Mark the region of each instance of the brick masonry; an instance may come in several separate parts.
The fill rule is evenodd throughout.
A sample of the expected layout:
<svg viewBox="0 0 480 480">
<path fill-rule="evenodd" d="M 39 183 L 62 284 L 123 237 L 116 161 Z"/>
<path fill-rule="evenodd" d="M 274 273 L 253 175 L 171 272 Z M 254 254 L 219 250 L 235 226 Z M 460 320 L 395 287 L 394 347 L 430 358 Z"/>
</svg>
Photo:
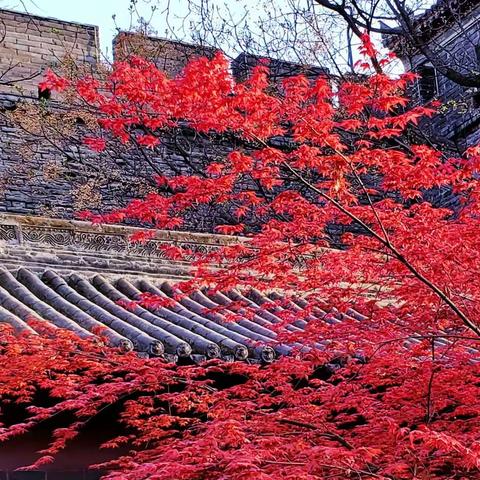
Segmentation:
<svg viewBox="0 0 480 480">
<path fill-rule="evenodd" d="M 103 211 L 124 206 L 130 199 L 142 196 L 152 188 L 151 173 L 182 174 L 192 172 L 192 166 L 199 166 L 212 156 L 223 156 L 234 147 L 231 140 L 219 138 L 212 141 L 178 129 L 165 136 L 152 165 L 147 165 L 138 151 L 126 148 L 119 151 L 94 154 L 70 139 L 52 142 L 43 133 L 44 125 L 27 125 L 28 133 L 15 122 L 14 116 L 29 120 L 32 109 L 41 113 L 43 103 L 38 101 L 37 86 L 43 71 L 50 66 L 56 67 L 67 55 L 79 66 L 94 70 L 98 60 L 98 27 L 0 10 L 0 23 L 4 29 L 4 38 L 0 45 L 0 72 L 5 72 L 3 86 L 0 79 L 0 129 L 2 137 L 0 144 L 0 212 L 61 218 L 73 218 L 77 210 L 94 209 L 100 205 Z M 156 38 L 147 38 L 138 34 L 122 32 L 113 41 L 115 58 L 122 60 L 133 54 L 143 55 L 153 60 L 170 76 L 176 76 L 192 57 L 203 55 L 213 57 L 216 49 Z M 228 212 L 216 205 L 212 205 L 188 216 L 184 229 L 204 232 L 211 231 L 217 225 L 228 221 Z M 232 63 L 232 70 L 242 79 L 259 60 L 255 57 L 242 55 Z M 274 83 L 281 77 L 305 71 L 291 63 L 274 60 Z M 48 111 L 53 115 L 62 115 L 62 104 L 54 98 L 48 101 Z M 82 127 L 74 124 L 72 138 L 82 138 Z M 8 81 L 17 79 L 23 75 L 31 78 L 9 85 Z M 310 69 L 305 73 L 324 74 L 324 69 Z"/>
<path fill-rule="evenodd" d="M 0 71 L 3 75 L 0 80 L 0 92 L 18 94 L 37 97 L 38 82 L 41 75 L 46 68 L 56 66 L 67 56 L 76 62 L 85 63 L 94 66 L 98 60 L 99 53 L 98 40 L 98 26 L 86 25 L 5 10 L 0 10 L 0 35 L 3 39 L 0 43 Z M 10 86 L 8 82 L 20 78 L 25 79 Z"/>
<path fill-rule="evenodd" d="M 165 136 L 152 165 L 146 165 L 137 151 L 126 148 L 120 151 L 93 154 L 73 140 L 82 136 L 82 125 L 73 125 L 74 135 L 56 145 L 34 128 L 28 134 L 11 120 L 9 115 L 19 112 L 25 118 L 29 118 L 28 108 L 41 109 L 42 103 L 38 101 L 37 85 L 41 74 L 48 66 L 56 66 L 67 54 L 76 64 L 94 70 L 99 60 L 98 27 L 0 10 L 0 26 L 4 34 L 0 47 L 0 91 L 0 213 L 72 219 L 78 210 L 101 207 L 104 212 L 125 205 L 130 199 L 142 196 L 153 188 L 151 178 L 154 172 L 168 174 L 185 174 L 192 171 L 192 166 L 200 166 L 212 156 L 223 156 L 235 146 L 229 138 L 210 139 L 199 137 L 179 129 Z M 146 38 L 137 34 L 122 32 L 113 40 L 116 59 L 123 59 L 132 53 L 144 55 L 152 59 L 171 76 L 176 75 L 192 56 L 203 55 L 210 57 L 216 53 L 214 49 L 156 38 Z M 451 130 L 471 141 L 479 136 L 476 123 L 480 118 L 480 110 L 469 108 L 467 112 L 450 109 L 436 118 L 431 129 L 448 136 Z M 183 229 L 208 233 L 218 224 L 229 223 L 230 211 L 212 204 L 188 215 Z M 272 59 L 273 85 L 280 78 L 294 74 L 304 73 L 311 77 L 329 73 L 318 67 L 305 67 Z M 258 62 L 258 57 L 242 54 L 232 62 L 232 72 L 242 80 Z M 461 98 L 464 92 L 446 79 L 439 79 L 441 94 L 445 100 Z M 54 99 L 48 101 L 50 113 L 62 112 L 62 105 Z M 11 86 L 8 82 L 23 75 L 32 77 Z M 479 35 L 479 22 L 473 22 L 472 38 Z M 421 62 L 421 58 L 411 58 L 412 69 Z M 465 56 L 472 58 L 471 52 Z"/>
<path fill-rule="evenodd" d="M 218 49 L 199 45 L 194 45 L 184 42 L 176 41 L 174 42 L 160 38 L 152 37 L 146 37 L 139 34 L 127 32 L 121 32 L 113 39 L 113 46 L 114 58 L 117 60 L 123 60 L 132 55 L 137 55 L 151 60 L 155 62 L 158 68 L 164 71 L 171 77 L 176 76 L 193 57 L 204 56 L 208 58 L 212 58 Z"/>
</svg>

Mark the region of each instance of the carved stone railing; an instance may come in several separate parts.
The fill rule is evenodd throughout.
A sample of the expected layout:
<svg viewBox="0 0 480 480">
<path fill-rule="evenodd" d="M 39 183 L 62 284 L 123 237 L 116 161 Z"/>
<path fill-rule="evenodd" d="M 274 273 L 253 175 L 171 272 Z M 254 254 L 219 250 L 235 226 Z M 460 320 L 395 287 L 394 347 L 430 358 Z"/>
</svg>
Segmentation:
<svg viewBox="0 0 480 480">
<path fill-rule="evenodd" d="M 216 249 L 220 246 L 238 242 L 239 238 L 231 236 L 158 230 L 151 239 L 143 243 L 131 243 L 130 236 L 141 229 L 133 227 L 114 225 L 93 225 L 89 222 L 14 215 L 0 215 L 0 262 L 6 266 L 26 266 L 39 269 L 50 268 L 80 271 L 101 271 L 105 273 L 138 274 L 146 274 L 165 277 L 188 277 L 189 267 L 189 258 L 174 262 L 167 258 L 161 246 L 175 245 L 200 253 L 207 253 Z"/>
</svg>

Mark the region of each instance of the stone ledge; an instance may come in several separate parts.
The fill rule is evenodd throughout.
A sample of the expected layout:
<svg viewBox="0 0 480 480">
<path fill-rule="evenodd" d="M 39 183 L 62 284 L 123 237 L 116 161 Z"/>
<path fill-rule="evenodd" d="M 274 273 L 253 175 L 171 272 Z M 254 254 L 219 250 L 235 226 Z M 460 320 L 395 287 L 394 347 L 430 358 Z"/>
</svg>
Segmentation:
<svg viewBox="0 0 480 480">
<path fill-rule="evenodd" d="M 17 267 L 23 265 L 35 269 L 55 268 L 60 270 L 99 272 L 118 274 L 122 273 L 159 276 L 170 278 L 186 278 L 189 274 L 191 257 L 180 260 L 172 260 L 167 258 L 161 246 L 171 245 L 187 248 L 196 253 L 208 253 L 222 246 L 236 243 L 247 239 L 232 236 L 160 230 L 156 231 L 152 239 L 144 243 L 132 243 L 128 240 L 132 234 L 146 229 L 117 225 L 93 225 L 88 222 L 18 215 L 0 214 L 0 262 L 6 266 Z"/>
<path fill-rule="evenodd" d="M 89 222 L 74 220 L 34 216 L 7 214 L 0 214 L 0 225 L 10 225 L 22 228 L 29 227 L 40 228 L 69 230 L 83 232 L 120 235 L 127 237 L 137 232 L 141 231 L 150 230 L 147 228 L 143 228 L 120 225 L 106 224 L 95 225 Z M 162 230 L 156 230 L 153 240 L 160 240 L 172 242 L 185 242 L 202 244 L 221 245 L 227 245 L 237 243 L 239 239 L 246 240 L 246 237 L 240 237 L 228 235 Z"/>
</svg>

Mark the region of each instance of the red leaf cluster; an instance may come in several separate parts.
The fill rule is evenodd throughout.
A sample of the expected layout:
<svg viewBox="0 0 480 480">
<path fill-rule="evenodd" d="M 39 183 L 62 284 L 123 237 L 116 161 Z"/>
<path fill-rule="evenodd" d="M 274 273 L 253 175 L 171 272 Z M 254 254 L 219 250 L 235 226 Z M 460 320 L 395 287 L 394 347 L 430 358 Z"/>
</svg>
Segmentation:
<svg viewBox="0 0 480 480">
<path fill-rule="evenodd" d="M 205 204 L 231 205 L 237 222 L 218 227 L 223 234 L 246 233 L 248 237 L 196 256 L 195 280 L 184 287 L 203 286 L 215 291 L 236 288 L 244 296 L 224 316 L 253 315 L 246 291 L 258 296 L 261 307 L 272 315 L 272 326 L 292 348 L 292 353 L 267 366 L 244 363 L 210 363 L 185 368 L 105 350 L 92 343 L 80 342 L 60 331 L 60 339 L 22 337 L 16 340 L 6 331 L 1 348 L 1 398 L 30 403 L 37 388 L 47 389 L 59 402 L 49 409 L 30 408 L 26 423 L 4 427 L 0 433 L 3 440 L 22 433 L 38 421 L 64 409 L 74 413 L 78 421 L 57 433 L 45 456 L 53 456 L 86 421 L 107 403 L 122 402 L 125 434 L 108 444 L 131 444 L 132 454 L 113 463 L 110 479 L 369 479 L 443 479 L 480 478 L 480 379 L 478 343 L 480 339 L 480 156 L 478 148 L 469 149 L 466 156 L 454 156 L 420 142 L 404 143 L 403 132 L 434 112 L 431 107 L 409 108 L 405 90 L 413 75 L 392 78 L 379 71 L 332 88 L 327 77 L 311 82 L 302 75 L 287 79 L 276 94 L 268 86 L 268 68 L 260 65 L 247 81 L 239 83 L 232 77 L 226 57 L 194 60 L 177 78 L 169 79 L 152 63 L 139 58 L 117 63 L 105 82 L 84 79 L 75 84 L 80 97 L 97 111 L 103 138 L 147 147 L 147 154 L 155 154 L 157 141 L 168 127 L 187 127 L 201 133 L 235 136 L 237 148 L 221 159 L 215 158 L 200 174 L 165 176 L 158 180 L 161 189 L 109 215 L 91 218 L 97 221 L 139 220 L 160 228 L 178 228 L 185 213 Z M 433 190 L 453 200 L 441 209 L 427 194 Z M 363 53 L 369 58 L 377 55 L 369 39 L 364 39 Z M 331 225 L 343 232 L 332 248 Z M 182 257 L 182 250 L 171 246 L 166 251 L 173 258 Z M 143 298 L 144 305 L 155 305 L 155 298 Z M 248 218 L 256 220 L 255 228 L 248 230 Z M 149 133 L 137 138 L 139 129 Z M 272 294 L 262 298 L 258 290 Z"/>
</svg>

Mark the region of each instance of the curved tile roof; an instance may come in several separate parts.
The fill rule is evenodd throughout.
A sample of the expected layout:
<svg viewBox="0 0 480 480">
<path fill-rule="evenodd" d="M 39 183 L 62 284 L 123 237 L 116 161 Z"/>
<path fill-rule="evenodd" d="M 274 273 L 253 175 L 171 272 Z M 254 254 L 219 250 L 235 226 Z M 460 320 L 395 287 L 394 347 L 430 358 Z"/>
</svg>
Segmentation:
<svg viewBox="0 0 480 480">
<path fill-rule="evenodd" d="M 306 318 L 302 301 L 283 307 L 276 307 L 267 311 L 259 306 L 273 300 L 255 290 L 248 297 L 236 291 L 210 295 L 202 291 L 196 291 L 189 296 L 179 297 L 175 283 L 143 279 L 129 281 L 125 278 L 112 279 L 97 275 L 89 277 L 74 273 L 62 274 L 50 269 L 39 273 L 23 268 L 12 271 L 5 269 L 0 269 L 0 322 L 8 323 L 17 330 L 28 330 L 35 333 L 28 320 L 40 317 L 54 327 L 65 328 L 84 338 L 90 337 L 95 329 L 101 327 L 110 344 L 128 351 L 133 349 L 151 355 L 165 355 L 171 358 L 192 357 L 196 360 L 219 357 L 229 359 L 271 362 L 276 356 L 290 354 L 293 348 L 301 345 L 279 343 L 273 326 L 281 322 L 280 313 L 285 308 L 302 313 L 301 318 L 286 328 L 291 331 L 303 330 L 310 319 L 324 317 L 327 313 L 321 310 Z M 168 306 L 136 307 L 132 310 L 128 304 L 137 299 L 143 293 L 151 293 L 168 300 Z M 227 321 L 224 314 L 218 311 L 219 306 L 223 306 L 222 312 L 228 312 L 231 302 L 241 300 L 256 313 L 247 317 L 247 312 L 241 310 L 234 313 L 246 316 L 236 321 Z M 217 311 L 208 310 L 217 307 Z"/>
<path fill-rule="evenodd" d="M 445 31 L 457 22 L 462 29 L 461 23 L 462 19 L 476 9 L 479 5 L 477 0 L 436 0 L 422 13 L 416 17 L 412 17 L 412 24 L 425 43 L 440 33 Z M 394 51 L 398 52 L 401 47 L 405 48 L 405 39 L 401 36 L 394 33 L 388 35 L 384 35 L 384 42 L 386 47 Z"/>
<path fill-rule="evenodd" d="M 288 302 L 279 294 L 265 295 L 253 289 L 247 296 L 237 291 L 211 294 L 198 290 L 188 296 L 176 295 L 181 292 L 172 281 L 142 278 L 131 280 L 124 278 L 106 278 L 100 275 L 86 276 L 75 273 L 59 273 L 53 270 L 45 270 L 39 273 L 26 268 L 11 270 L 1 268 L 0 273 L 0 323 L 10 324 L 15 330 L 36 333 L 30 320 L 34 318 L 47 321 L 49 326 L 68 329 L 83 338 L 95 336 L 95 329 L 102 328 L 102 334 L 110 345 L 129 351 L 134 350 L 144 355 L 163 356 L 172 362 L 186 357 L 196 362 L 211 358 L 269 363 L 281 355 L 289 355 L 294 350 L 305 350 L 306 346 L 296 343 L 288 344 L 279 342 L 276 325 L 281 323 L 284 310 L 298 314 L 299 318 L 286 326 L 287 331 L 303 331 L 310 321 L 324 321 L 332 325 L 339 323 L 346 319 L 361 321 L 368 319 L 353 309 L 341 314 L 334 308 L 327 312 L 318 307 L 308 308 L 307 302 L 300 298 Z M 138 300 L 142 293 L 150 293 L 168 300 L 164 306 L 153 304 L 147 308 L 137 305 L 131 308 L 132 301 Z M 241 300 L 250 310 L 234 310 L 230 304 Z M 452 342 L 439 336 L 434 343 L 439 346 L 447 346 Z M 412 345 L 422 341 L 414 335 L 403 344 Z M 241 318 L 233 322 L 226 318 L 227 313 L 234 313 Z M 479 361 L 477 348 L 469 348 L 474 357 L 473 361 Z M 325 343 L 319 340 L 315 347 L 324 349 Z M 283 307 L 271 302 L 281 299 Z M 266 302 L 270 303 L 268 310 L 261 307 Z"/>
</svg>

